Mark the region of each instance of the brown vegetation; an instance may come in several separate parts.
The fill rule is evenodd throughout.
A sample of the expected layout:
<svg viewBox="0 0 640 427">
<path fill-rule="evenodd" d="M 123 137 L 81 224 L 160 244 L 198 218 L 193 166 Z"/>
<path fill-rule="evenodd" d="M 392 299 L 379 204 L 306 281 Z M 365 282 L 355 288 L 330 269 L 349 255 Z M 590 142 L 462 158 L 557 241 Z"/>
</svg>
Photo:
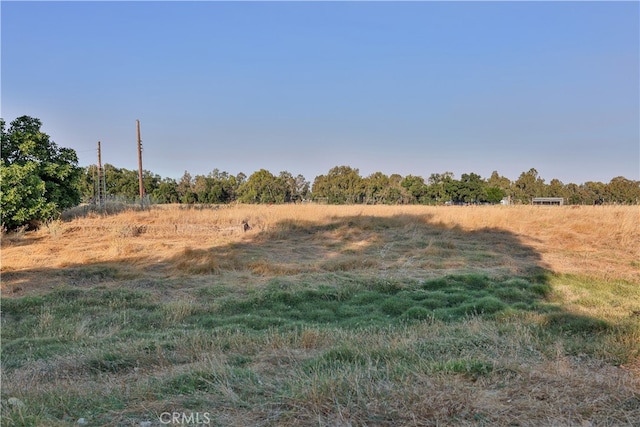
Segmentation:
<svg viewBox="0 0 640 427">
<path fill-rule="evenodd" d="M 144 211 L 131 210 L 104 217 L 95 213 L 66 222 L 56 221 L 36 232 L 21 235 L 9 234 L 2 238 L 3 291 L 20 293 L 15 287 L 36 289 L 53 285 L 51 277 L 40 275 L 39 269 L 60 269 L 108 263 L 122 263 L 122 268 L 142 274 L 199 274 L 226 271 L 245 271 L 264 276 L 325 270 L 368 270 L 372 274 L 401 274 L 416 278 L 462 271 L 489 270 L 495 273 L 517 273 L 532 265 L 531 255 L 540 258 L 535 263 L 557 273 L 573 273 L 605 279 L 622 279 L 640 282 L 640 214 L 636 207 L 424 207 L 283 205 L 277 206 L 240 205 L 221 209 L 186 209 L 182 207 L 159 207 Z M 520 250 L 532 252 L 520 258 L 506 246 L 516 240 Z M 474 233 L 479 237 L 470 242 L 467 233 Z M 244 233 L 243 220 L 253 227 Z M 385 218 L 394 220 L 390 225 L 382 222 Z M 22 280 L 12 280 L 16 273 Z"/>
<path fill-rule="evenodd" d="M 2 236 L 2 296 L 5 303 L 29 296 L 52 297 L 32 314 L 29 343 L 43 343 L 45 356 L 3 362 L 2 404 L 6 417 L 2 425 L 46 425 L 63 425 L 93 411 L 96 425 L 137 425 L 165 411 L 215 411 L 215 425 L 635 425 L 640 417 L 640 291 L 640 224 L 637 207 L 544 207 L 522 206 L 470 207 L 284 205 L 270 206 L 242 205 L 216 208 L 156 207 L 104 215 L 93 214 L 51 223 L 37 231 Z M 543 301 L 552 311 L 530 309 L 489 317 L 466 315 L 452 322 L 427 316 L 418 321 L 377 328 L 353 328 L 325 323 L 287 324 L 281 329 L 269 325 L 247 331 L 210 328 L 211 316 L 230 304 L 229 316 L 251 316 L 250 298 L 269 305 L 261 290 L 284 300 L 282 311 L 299 302 L 294 299 L 303 294 L 322 302 L 329 298 L 359 310 L 349 297 L 374 298 L 377 287 L 387 296 L 400 289 L 408 293 L 413 284 L 444 277 L 485 275 L 502 284 L 543 273 L 553 289 Z M 90 313 L 70 322 L 64 306 L 80 300 L 92 305 Z M 14 395 L 27 403 L 25 411 L 6 405 Z M 19 322 L 2 312 L 3 327 L 20 328 Z M 49 336 L 73 346 L 60 351 Z M 394 311 L 390 297 L 384 301 L 388 314 Z M 11 345 L 20 350 L 19 337 Z M 39 301 L 24 299 L 25 306 Z"/>
</svg>

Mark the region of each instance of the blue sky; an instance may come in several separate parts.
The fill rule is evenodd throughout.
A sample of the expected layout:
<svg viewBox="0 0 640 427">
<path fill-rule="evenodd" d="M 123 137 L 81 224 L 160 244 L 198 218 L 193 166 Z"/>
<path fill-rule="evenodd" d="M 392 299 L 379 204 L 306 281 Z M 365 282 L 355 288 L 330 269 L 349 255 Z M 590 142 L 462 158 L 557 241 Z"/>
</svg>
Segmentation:
<svg viewBox="0 0 640 427">
<path fill-rule="evenodd" d="M 210 173 L 213 169 L 248 175 L 263 168 L 275 174 L 285 170 L 312 180 L 337 165 L 349 165 L 365 176 L 377 172 L 424 176 L 452 170 L 456 177 L 472 171 L 486 178 L 495 170 L 513 180 L 532 167 L 548 182 L 555 177 L 564 182 L 608 181 L 617 175 L 640 180 L 640 15 L 638 2 L 21 2 L 1 1 L 1 116 L 8 122 L 23 114 L 43 120 L 43 129 L 59 145 L 77 150 L 82 167 L 96 163 L 96 141 L 102 141 L 102 162 L 137 170 L 135 120 L 141 120 L 144 168 L 165 177 L 180 178 L 186 169 L 193 175 Z"/>
</svg>

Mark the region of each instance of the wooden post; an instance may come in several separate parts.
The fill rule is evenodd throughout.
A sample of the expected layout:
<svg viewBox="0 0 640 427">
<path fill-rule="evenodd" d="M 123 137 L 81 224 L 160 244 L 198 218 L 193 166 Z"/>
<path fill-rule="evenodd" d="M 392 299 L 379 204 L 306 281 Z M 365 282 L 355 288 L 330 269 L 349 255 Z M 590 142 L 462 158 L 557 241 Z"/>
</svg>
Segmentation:
<svg viewBox="0 0 640 427">
<path fill-rule="evenodd" d="M 103 206 L 103 183 L 102 185 L 103 180 L 102 175 L 103 175 L 102 171 L 101 156 L 101 143 L 99 140 L 97 144 L 98 155 L 97 176 L 98 174 L 97 193 L 98 205 L 102 210 Z"/>
<path fill-rule="evenodd" d="M 141 208 L 144 208 L 144 191 L 143 180 L 142 157 L 142 147 L 140 133 L 140 124 L 139 120 L 136 120 L 137 128 L 137 132 L 138 154 L 139 176 L 139 192 Z"/>
</svg>

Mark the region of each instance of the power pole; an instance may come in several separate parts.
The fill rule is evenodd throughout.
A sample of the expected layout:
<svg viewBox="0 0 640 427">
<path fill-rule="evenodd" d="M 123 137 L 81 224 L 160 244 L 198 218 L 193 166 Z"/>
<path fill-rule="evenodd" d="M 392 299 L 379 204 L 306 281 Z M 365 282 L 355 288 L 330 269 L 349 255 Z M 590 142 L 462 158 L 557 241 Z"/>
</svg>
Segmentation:
<svg viewBox="0 0 640 427">
<path fill-rule="evenodd" d="M 93 188 L 93 193 L 92 204 L 96 205 L 97 201 L 98 187 L 97 172 L 97 168 L 92 168 Z"/>
<path fill-rule="evenodd" d="M 142 157 L 142 147 L 140 133 L 140 124 L 139 120 L 136 120 L 137 128 L 137 134 L 138 154 L 139 176 L 139 191 L 141 208 L 145 209 L 144 208 L 144 191 L 143 180 Z"/>
<path fill-rule="evenodd" d="M 103 176 L 101 160 L 101 143 L 102 142 L 98 141 L 97 146 L 98 160 L 97 171 L 98 179 L 97 188 L 97 192 L 98 206 L 102 209 L 104 204 L 103 197 L 104 199 L 103 184 Z"/>
</svg>

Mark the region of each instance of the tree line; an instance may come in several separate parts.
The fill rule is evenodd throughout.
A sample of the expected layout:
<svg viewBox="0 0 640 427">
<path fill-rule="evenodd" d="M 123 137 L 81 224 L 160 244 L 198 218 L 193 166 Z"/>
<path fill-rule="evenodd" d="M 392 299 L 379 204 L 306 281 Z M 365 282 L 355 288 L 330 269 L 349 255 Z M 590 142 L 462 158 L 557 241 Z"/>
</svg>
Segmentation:
<svg viewBox="0 0 640 427">
<path fill-rule="evenodd" d="M 316 176 L 312 184 L 301 175 L 293 176 L 290 172 L 282 171 L 277 176 L 263 168 L 247 177 L 243 172 L 235 175 L 215 169 L 207 175 L 192 175 L 186 171 L 181 179 L 163 178 L 148 171 L 143 171 L 144 188 L 153 203 L 220 204 L 235 202 L 248 203 L 293 203 L 305 201 L 332 204 L 418 204 L 432 205 L 453 204 L 496 204 L 506 200 L 513 204 L 530 204 L 533 197 L 563 197 L 566 204 L 590 205 L 599 204 L 637 204 L 640 200 L 640 181 L 633 181 L 621 176 L 612 179 L 609 183 L 589 182 L 578 185 L 573 183 L 565 184 L 554 178 L 547 184 L 534 167 L 523 173 L 514 182 L 495 171 L 486 179 L 475 173 L 464 173 L 457 180 L 452 172 L 433 173 L 426 179 L 420 176 L 393 174 L 389 176 L 379 171 L 365 177 L 361 176 L 358 169 L 347 166 L 336 166 L 323 175 Z M 104 168 L 108 196 L 134 199 L 138 197 L 138 171 L 117 168 L 107 163 Z M 95 185 L 96 165 L 86 167 L 83 179 L 83 201 L 90 202 L 95 196 Z"/>
<path fill-rule="evenodd" d="M 523 172 L 514 182 L 495 171 L 486 179 L 473 172 L 463 174 L 457 179 L 452 172 L 432 173 L 426 179 L 422 176 L 376 173 L 362 177 L 358 169 L 348 166 L 337 166 L 310 182 L 303 176 L 283 171 L 276 175 L 263 168 L 248 176 L 241 172 L 235 175 L 215 169 L 207 175 L 192 176 L 187 170 L 180 179 L 164 178 L 149 171 L 143 171 L 143 184 L 148 198 L 154 203 L 210 204 L 241 203 L 293 203 L 307 201 L 331 204 L 495 204 L 507 199 L 514 204 L 529 204 L 533 197 L 563 197 L 566 204 L 638 204 L 640 200 L 640 182 L 620 176 L 612 179 L 609 183 L 587 182 L 582 184 L 564 183 L 554 178 L 548 183 L 533 169 Z M 0 192 L 1 224 L 3 228 L 9 229 L 57 217 L 63 210 L 80 204 L 95 202 L 97 191 L 97 166 L 79 167 L 76 152 L 72 149 L 60 147 L 41 131 L 41 120 L 27 116 L 16 118 L 5 130 L 5 121 L 0 118 Z M 103 169 L 107 197 L 134 200 L 139 197 L 138 172 L 106 164 Z"/>
</svg>

